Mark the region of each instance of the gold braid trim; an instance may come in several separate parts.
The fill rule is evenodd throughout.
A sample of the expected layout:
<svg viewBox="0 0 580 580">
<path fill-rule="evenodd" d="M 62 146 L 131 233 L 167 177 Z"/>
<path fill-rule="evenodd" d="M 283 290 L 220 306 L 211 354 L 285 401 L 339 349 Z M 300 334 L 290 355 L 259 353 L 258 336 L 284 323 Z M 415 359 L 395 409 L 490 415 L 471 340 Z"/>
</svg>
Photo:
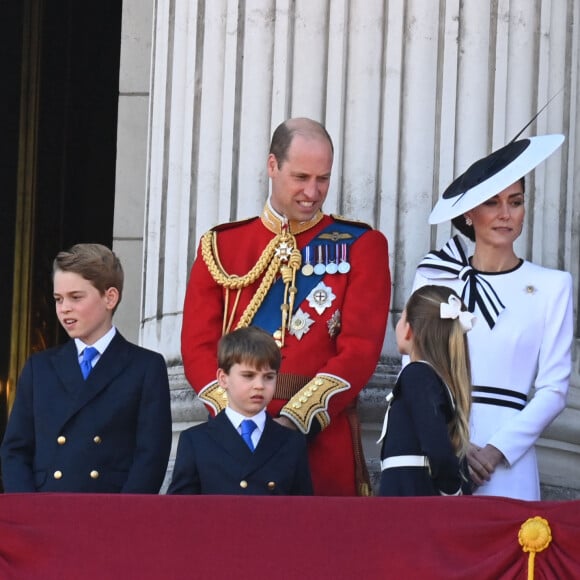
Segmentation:
<svg viewBox="0 0 580 580">
<path fill-rule="evenodd" d="M 217 380 L 205 387 L 199 392 L 198 397 L 199 398 L 217 414 L 226 407 L 228 402 L 227 393 L 219 384 Z"/>
<path fill-rule="evenodd" d="M 243 288 L 247 287 L 256 281 L 264 272 L 272 260 L 281 237 L 280 234 L 273 238 L 266 247 L 263 252 L 258 261 L 250 271 L 245 276 L 230 275 L 225 272 L 219 261 L 216 242 L 217 234 L 215 231 L 210 231 L 203 235 L 201 240 L 202 250 L 202 257 L 213 279 L 220 285 L 229 290 Z"/>
<path fill-rule="evenodd" d="M 250 325 L 256 313 L 274 282 L 279 268 L 280 262 L 279 258 L 275 256 L 269 266 L 260 284 L 237 324 L 235 329 L 246 327 Z"/>
<path fill-rule="evenodd" d="M 294 305 L 294 301 L 297 290 L 295 285 L 296 273 L 301 264 L 301 252 L 297 247 L 296 238 L 285 229 L 274 237 L 267 245 L 257 262 L 248 273 L 242 276 L 231 275 L 226 272 L 220 262 L 217 247 L 217 232 L 210 231 L 203 235 L 201 240 L 202 256 L 210 274 L 217 284 L 225 288 L 227 292 L 231 290 L 238 290 L 238 295 L 228 323 L 226 324 L 228 304 L 227 293 L 224 310 L 222 334 L 227 333 L 231 329 L 241 290 L 254 283 L 263 274 L 263 279 L 236 325 L 236 329 L 249 326 L 258 310 L 276 279 L 277 273 L 281 273 L 285 285 L 284 302 L 281 306 L 282 312 L 282 321 L 281 346 L 283 346 L 285 334 L 289 324 Z"/>
<path fill-rule="evenodd" d="M 280 415 L 288 418 L 296 425 L 301 432 L 305 434 L 309 432 L 314 418 L 318 420 L 323 431 L 330 423 L 330 417 L 328 413 L 328 401 L 334 395 L 342 391 L 350 389 L 350 384 L 336 376 L 319 374 L 310 381 L 297 393 L 293 396 L 283 408 Z"/>
</svg>

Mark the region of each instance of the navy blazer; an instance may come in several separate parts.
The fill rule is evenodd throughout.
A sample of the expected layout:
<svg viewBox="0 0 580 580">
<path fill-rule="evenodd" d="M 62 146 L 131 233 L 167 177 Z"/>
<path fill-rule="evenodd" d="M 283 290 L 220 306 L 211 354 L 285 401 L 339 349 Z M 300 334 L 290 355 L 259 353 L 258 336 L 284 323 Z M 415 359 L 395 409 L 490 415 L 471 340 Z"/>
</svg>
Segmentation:
<svg viewBox="0 0 580 580">
<path fill-rule="evenodd" d="M 254 452 L 250 450 L 225 413 L 221 411 L 215 418 L 210 418 L 207 422 L 184 430 L 180 435 L 173 475 L 167 494 L 232 494 L 255 495 L 313 495 L 305 437 L 302 433 L 279 425 L 267 414 L 264 431 Z"/>
<path fill-rule="evenodd" d="M 4 487 L 7 492 L 49 491 L 53 492 L 128 493 L 158 493 L 165 475 L 171 446 L 172 428 L 167 367 L 161 355 L 128 342 L 117 332 L 85 381 L 82 376 L 74 341 L 33 355 L 28 359 L 20 376 L 15 400 L 0 452 Z"/>
</svg>

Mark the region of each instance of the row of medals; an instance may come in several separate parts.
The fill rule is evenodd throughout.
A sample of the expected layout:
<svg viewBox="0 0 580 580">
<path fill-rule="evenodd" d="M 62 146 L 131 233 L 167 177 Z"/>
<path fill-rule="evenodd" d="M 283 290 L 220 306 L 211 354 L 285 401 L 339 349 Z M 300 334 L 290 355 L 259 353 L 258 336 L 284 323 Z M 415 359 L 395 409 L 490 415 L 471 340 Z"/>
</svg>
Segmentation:
<svg viewBox="0 0 580 580">
<path fill-rule="evenodd" d="M 301 269 L 302 274 L 305 276 L 329 274 L 337 274 L 335 273 L 345 274 L 349 272 L 351 267 L 348 258 L 348 245 L 344 243 L 337 245 L 322 244 L 314 247 L 308 246 L 304 247 L 304 264 Z M 315 249 L 316 259 L 316 263 L 312 265 L 311 250 Z M 340 250 L 340 259 L 337 258 Z"/>
</svg>

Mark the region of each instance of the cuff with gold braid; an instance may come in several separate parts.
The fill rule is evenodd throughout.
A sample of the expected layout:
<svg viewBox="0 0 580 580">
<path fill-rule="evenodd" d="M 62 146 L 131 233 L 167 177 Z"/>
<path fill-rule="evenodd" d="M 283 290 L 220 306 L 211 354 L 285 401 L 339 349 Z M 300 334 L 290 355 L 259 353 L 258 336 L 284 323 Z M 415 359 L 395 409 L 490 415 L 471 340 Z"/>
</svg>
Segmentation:
<svg viewBox="0 0 580 580">
<path fill-rule="evenodd" d="M 228 402 L 227 393 L 219 384 L 216 380 L 203 388 L 198 394 L 198 396 L 202 402 L 213 410 L 216 415 L 218 413 L 226 407 Z"/>
<path fill-rule="evenodd" d="M 333 395 L 350 388 L 350 384 L 337 376 L 318 374 L 299 391 L 295 394 L 281 410 L 280 415 L 286 417 L 293 422 L 302 433 L 307 434 L 311 429 L 315 417 L 320 424 L 320 430 L 324 430 L 330 423 L 330 417 L 328 413 L 328 402 Z"/>
</svg>

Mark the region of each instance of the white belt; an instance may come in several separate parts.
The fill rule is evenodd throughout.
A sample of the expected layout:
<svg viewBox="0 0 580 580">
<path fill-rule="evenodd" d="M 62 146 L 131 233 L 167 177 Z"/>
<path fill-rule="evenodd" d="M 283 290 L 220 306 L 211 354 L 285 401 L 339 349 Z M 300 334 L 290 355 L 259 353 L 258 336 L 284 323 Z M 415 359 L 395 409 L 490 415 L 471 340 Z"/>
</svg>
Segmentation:
<svg viewBox="0 0 580 580">
<path fill-rule="evenodd" d="M 386 459 L 381 460 L 381 469 L 384 470 L 391 468 L 402 467 L 422 467 L 430 469 L 429 458 L 423 455 L 400 455 L 384 458 Z"/>
</svg>

